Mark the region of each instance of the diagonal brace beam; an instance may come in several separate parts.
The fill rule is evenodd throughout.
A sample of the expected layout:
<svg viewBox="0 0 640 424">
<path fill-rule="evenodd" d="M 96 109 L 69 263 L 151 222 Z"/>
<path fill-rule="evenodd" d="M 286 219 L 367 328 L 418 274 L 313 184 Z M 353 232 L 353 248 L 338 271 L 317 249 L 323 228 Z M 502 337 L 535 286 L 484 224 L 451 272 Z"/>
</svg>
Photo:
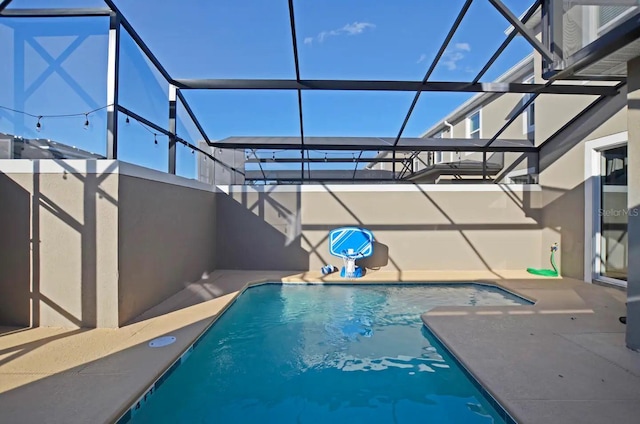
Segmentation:
<svg viewBox="0 0 640 424">
<path fill-rule="evenodd" d="M 489 0 L 490 3 L 505 17 L 518 33 L 520 33 L 543 57 L 551 62 L 554 60 L 553 55 L 536 37 L 529 29 L 525 27 L 523 23 L 503 4 L 501 0 Z"/>
<path fill-rule="evenodd" d="M 508 46 L 518 33 L 518 32 L 514 30 L 509 33 L 507 37 L 499 47 L 493 55 L 473 80 L 473 83 L 477 83 L 499 57 Z M 530 7 L 523 17 L 521 23 L 526 24 L 540 6 L 542 0 L 536 0 L 534 4 Z"/>
<path fill-rule="evenodd" d="M 193 122 L 203 138 L 209 145 L 210 139 L 194 113 L 186 99 L 179 89 L 177 95 L 181 102 L 185 110 Z"/>
<path fill-rule="evenodd" d="M 533 103 L 540 93 L 539 92 L 531 95 L 528 100 L 521 105 L 512 115 L 510 118 L 498 131 L 485 145 L 484 148 L 488 147 L 499 138 L 505 130 Z"/>
<path fill-rule="evenodd" d="M 11 0 L 2 0 L 4 1 L 0 2 L 0 12 L 1 12 L 13 1 Z"/>
<path fill-rule="evenodd" d="M 422 81 L 423 86 L 427 82 L 445 51 L 472 3 L 473 0 L 466 0 L 456 19 L 434 59 L 431 64 Z M 398 143 L 399 141 L 420 97 L 421 91 L 417 91 L 403 122 L 397 136 L 394 141 L 394 148 Z"/>
</svg>

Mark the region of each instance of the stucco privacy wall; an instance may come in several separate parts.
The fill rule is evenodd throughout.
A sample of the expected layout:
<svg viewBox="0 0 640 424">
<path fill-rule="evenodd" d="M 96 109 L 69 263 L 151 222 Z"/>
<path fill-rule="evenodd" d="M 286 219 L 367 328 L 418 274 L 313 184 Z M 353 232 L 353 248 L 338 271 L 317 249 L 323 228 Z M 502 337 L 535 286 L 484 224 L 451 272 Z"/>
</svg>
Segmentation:
<svg viewBox="0 0 640 424">
<path fill-rule="evenodd" d="M 0 165 L 0 213 L 6 228 L 0 239 L 0 325 L 31 325 L 73 327 L 116 327 L 180 290 L 189 282 L 198 280 L 215 267 L 215 197 L 211 187 L 197 182 L 117 161 L 51 160 L 1 160 Z"/>
<path fill-rule="evenodd" d="M 299 270 L 318 269 L 325 263 L 340 264 L 340 259 L 329 256 L 327 238 L 330 229 L 345 225 L 356 225 L 372 230 L 376 238 L 375 255 L 365 265 L 390 270 L 494 270 L 517 269 L 541 265 L 541 225 L 539 221 L 539 187 L 515 185 L 397 185 L 232 186 L 222 189 L 230 194 L 218 194 L 217 211 L 218 223 L 218 267 L 234 269 L 292 269 Z"/>
<path fill-rule="evenodd" d="M 111 327 L 117 324 L 117 255 L 118 187 L 117 163 L 109 161 L 102 163 L 96 161 L 2 160 L 0 164 L 0 207 L 5 230 L 0 237 L 0 324 L 71 327 Z"/>
<path fill-rule="evenodd" d="M 197 281 L 214 270 L 216 254 L 215 236 L 216 232 L 215 196 L 206 185 L 200 189 L 120 174 L 119 185 L 118 256 L 119 281 L 118 286 L 119 324 L 123 324 L 182 289 L 189 283 Z M 199 185 L 194 181 L 190 181 L 195 186 Z"/>
</svg>

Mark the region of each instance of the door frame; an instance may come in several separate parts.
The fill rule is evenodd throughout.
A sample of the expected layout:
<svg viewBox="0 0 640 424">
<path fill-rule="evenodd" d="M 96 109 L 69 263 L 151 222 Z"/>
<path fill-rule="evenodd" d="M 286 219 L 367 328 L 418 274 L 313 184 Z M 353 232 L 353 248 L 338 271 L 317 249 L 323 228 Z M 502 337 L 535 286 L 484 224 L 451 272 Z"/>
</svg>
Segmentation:
<svg viewBox="0 0 640 424">
<path fill-rule="evenodd" d="M 600 235 L 601 235 L 599 210 L 601 206 L 601 151 L 626 145 L 628 141 L 628 132 L 625 131 L 585 142 L 584 194 L 585 210 L 584 221 L 585 225 L 584 240 L 584 281 L 590 283 L 596 281 L 620 287 L 627 287 L 626 281 L 600 276 L 600 256 L 601 250 Z"/>
</svg>

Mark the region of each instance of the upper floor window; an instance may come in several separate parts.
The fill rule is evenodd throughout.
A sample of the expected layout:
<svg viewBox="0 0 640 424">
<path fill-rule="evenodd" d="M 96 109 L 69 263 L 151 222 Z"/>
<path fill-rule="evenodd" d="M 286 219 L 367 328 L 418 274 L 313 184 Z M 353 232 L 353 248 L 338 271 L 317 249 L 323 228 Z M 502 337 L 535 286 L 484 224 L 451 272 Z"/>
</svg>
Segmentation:
<svg viewBox="0 0 640 424">
<path fill-rule="evenodd" d="M 481 109 L 472 114 L 467 117 L 467 138 L 481 138 Z"/>
<path fill-rule="evenodd" d="M 636 7 L 622 6 L 598 6 L 597 22 L 598 20 L 597 30 L 600 35 L 606 32 L 618 23 L 636 9 Z"/>
</svg>

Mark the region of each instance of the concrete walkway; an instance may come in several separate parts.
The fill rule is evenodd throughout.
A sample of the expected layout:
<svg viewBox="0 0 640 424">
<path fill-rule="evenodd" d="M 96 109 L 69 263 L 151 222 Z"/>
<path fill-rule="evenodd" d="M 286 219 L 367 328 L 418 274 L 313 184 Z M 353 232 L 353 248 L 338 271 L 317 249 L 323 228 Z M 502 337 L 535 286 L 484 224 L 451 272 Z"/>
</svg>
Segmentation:
<svg viewBox="0 0 640 424">
<path fill-rule="evenodd" d="M 423 322 L 455 355 L 496 399 L 521 423 L 599 423 L 640 423 L 640 353 L 628 350 L 624 344 L 625 326 L 619 322 L 618 317 L 625 314 L 625 293 L 619 290 L 584 283 L 576 280 L 563 279 L 559 280 L 501 280 L 498 284 L 538 301 L 535 306 L 518 307 L 437 308 L 423 315 Z"/>
<path fill-rule="evenodd" d="M 640 355 L 625 349 L 622 344 L 624 327 L 616 319 L 624 310 L 624 292 L 574 281 L 557 279 L 527 280 L 521 271 L 461 272 L 371 272 L 364 281 L 492 281 L 540 301 L 534 307 L 504 308 L 440 308 L 425 316 L 424 320 L 516 418 L 524 422 L 604 422 L 635 422 L 640 413 Z M 106 423 L 115 421 L 210 324 L 246 284 L 255 281 L 320 281 L 322 276 L 315 272 L 293 275 L 289 272 L 239 271 L 217 271 L 188 287 L 120 329 L 66 329 L 46 328 L 26 329 L 0 328 L 0 423 Z M 177 342 L 164 348 L 149 348 L 148 341 L 163 335 L 174 335 Z M 338 281 L 338 276 L 332 275 L 325 280 Z"/>
</svg>

